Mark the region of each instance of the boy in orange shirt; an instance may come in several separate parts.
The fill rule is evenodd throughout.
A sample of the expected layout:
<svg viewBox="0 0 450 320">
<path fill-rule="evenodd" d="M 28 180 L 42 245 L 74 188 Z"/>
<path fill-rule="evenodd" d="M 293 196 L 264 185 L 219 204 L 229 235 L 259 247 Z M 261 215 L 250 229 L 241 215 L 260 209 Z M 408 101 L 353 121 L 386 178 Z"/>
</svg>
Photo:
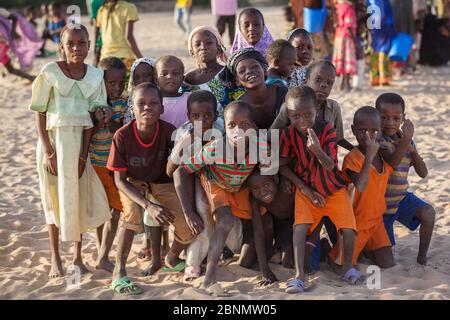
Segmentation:
<svg viewBox="0 0 450 320">
<path fill-rule="evenodd" d="M 378 267 L 388 268 L 394 265 L 391 243 L 384 225 L 383 215 L 386 210 L 386 202 L 384 197 L 389 176 L 393 171 L 392 167 L 384 160 L 379 152 L 378 136 L 381 131 L 381 119 L 378 111 L 372 107 L 365 106 L 357 110 L 354 116 L 352 130 L 358 142 L 358 146 L 352 150 L 345 156 L 342 170 L 347 180 L 355 185 L 355 192 L 353 206 L 356 220 L 357 234 L 352 262 L 355 266 L 360 253 L 364 251 Z M 330 259 L 338 264 L 342 264 L 338 246 L 334 246 L 329 255 Z M 365 282 L 361 276 L 354 280 L 358 283 Z"/>
</svg>

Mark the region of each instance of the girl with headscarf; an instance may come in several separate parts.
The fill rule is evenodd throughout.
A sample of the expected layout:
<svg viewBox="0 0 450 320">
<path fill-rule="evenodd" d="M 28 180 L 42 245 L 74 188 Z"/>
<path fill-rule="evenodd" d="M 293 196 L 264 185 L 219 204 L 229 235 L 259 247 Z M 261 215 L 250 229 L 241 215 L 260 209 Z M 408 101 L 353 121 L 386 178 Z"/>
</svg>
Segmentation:
<svg viewBox="0 0 450 320">
<path fill-rule="evenodd" d="M 237 20 L 237 30 L 230 53 L 233 53 L 244 48 L 252 47 L 266 57 L 267 49 L 274 40 L 265 24 L 263 15 L 257 8 L 248 8 L 241 11 Z"/>
<path fill-rule="evenodd" d="M 219 114 L 222 114 L 223 108 L 219 101 L 223 101 L 224 86 L 223 82 L 219 79 L 218 75 L 221 71 L 227 62 L 227 56 L 225 47 L 222 38 L 215 28 L 204 26 L 199 26 L 194 29 L 189 36 L 188 43 L 188 51 L 194 58 L 198 68 L 186 74 L 185 79 L 185 83 L 191 86 L 193 91 L 200 89 L 212 92 L 218 102 L 218 110 Z M 224 64 L 219 64 L 219 61 Z"/>
<path fill-rule="evenodd" d="M 155 60 L 147 57 L 143 57 L 135 60 L 131 67 L 130 75 L 127 92 L 128 92 L 128 108 L 124 120 L 124 125 L 130 122 L 134 119 L 134 115 L 132 110 L 131 97 L 132 92 L 133 88 L 140 84 L 145 82 L 149 82 L 155 84 L 155 76 L 154 74 Z"/>
<path fill-rule="evenodd" d="M 298 28 L 293 30 L 287 35 L 287 39 L 296 50 L 296 62 L 293 70 L 288 80 L 288 89 L 292 88 L 296 86 L 301 86 L 305 84 L 306 80 L 306 73 L 308 65 L 312 62 L 313 58 L 313 50 L 314 50 L 312 37 L 310 33 L 304 29 Z"/>
<path fill-rule="evenodd" d="M 243 87 L 246 90 L 236 100 L 241 100 L 250 104 L 254 111 L 254 119 L 256 124 L 259 129 L 269 129 L 279 112 L 280 108 L 284 101 L 287 90 L 285 86 L 276 84 L 271 86 L 266 84 L 265 80 L 268 65 L 261 53 L 253 48 L 245 48 L 234 53 L 229 59 L 226 67 L 220 76 L 226 83 L 234 83 Z"/>
</svg>

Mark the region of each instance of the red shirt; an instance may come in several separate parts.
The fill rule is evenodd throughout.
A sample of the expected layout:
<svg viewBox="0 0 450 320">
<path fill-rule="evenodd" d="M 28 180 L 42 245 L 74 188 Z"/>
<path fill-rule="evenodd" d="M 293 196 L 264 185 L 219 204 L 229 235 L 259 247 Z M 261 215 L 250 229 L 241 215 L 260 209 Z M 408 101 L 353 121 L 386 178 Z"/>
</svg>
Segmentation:
<svg viewBox="0 0 450 320">
<path fill-rule="evenodd" d="M 150 143 L 146 144 L 139 137 L 135 119 L 132 122 L 117 130 L 113 138 L 111 149 L 107 164 L 108 169 L 114 171 L 126 171 L 128 177 L 139 180 L 155 183 L 165 183 L 173 181 L 166 175 L 166 169 L 167 161 L 173 145 L 172 139 L 172 134 L 175 130 L 174 126 L 162 120 L 157 123 L 156 131 L 154 137 Z"/>
<path fill-rule="evenodd" d="M 327 155 L 333 159 L 335 166 L 332 171 L 327 171 L 320 163 L 313 153 L 307 148 L 307 136 L 302 134 L 291 125 L 282 131 L 280 139 L 280 155 L 283 157 L 291 157 L 296 159 L 295 171 L 304 182 L 322 195 L 327 196 L 332 194 L 342 188 L 347 186 L 341 171 L 338 169 L 336 131 L 331 123 L 316 121 L 313 128 L 320 142 L 321 147 Z"/>
</svg>

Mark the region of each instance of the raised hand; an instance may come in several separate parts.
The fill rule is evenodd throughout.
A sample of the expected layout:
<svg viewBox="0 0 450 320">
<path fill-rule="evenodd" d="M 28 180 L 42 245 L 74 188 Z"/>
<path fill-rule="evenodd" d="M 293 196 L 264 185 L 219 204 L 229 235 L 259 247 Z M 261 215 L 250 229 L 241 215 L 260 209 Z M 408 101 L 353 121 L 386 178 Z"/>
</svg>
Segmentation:
<svg viewBox="0 0 450 320">
<path fill-rule="evenodd" d="M 401 128 L 404 140 L 405 139 L 411 140 L 413 138 L 414 132 L 414 127 L 413 123 L 408 119 L 405 119 Z"/>
<path fill-rule="evenodd" d="M 307 147 L 315 154 L 321 149 L 320 142 L 317 136 L 312 128 L 307 129 L 308 135 Z"/>
<path fill-rule="evenodd" d="M 377 153 L 380 147 L 380 145 L 377 140 L 378 136 L 378 131 L 375 131 L 374 137 L 372 139 L 370 136 L 367 130 L 366 133 L 366 152 L 365 156 L 370 159 L 373 160 Z"/>
</svg>

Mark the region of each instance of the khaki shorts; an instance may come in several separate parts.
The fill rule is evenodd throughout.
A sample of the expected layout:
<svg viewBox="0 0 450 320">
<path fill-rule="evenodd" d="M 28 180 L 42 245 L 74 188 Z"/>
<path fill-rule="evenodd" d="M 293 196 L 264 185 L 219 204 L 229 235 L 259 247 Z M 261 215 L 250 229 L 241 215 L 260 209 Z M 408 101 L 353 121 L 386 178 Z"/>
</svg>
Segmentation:
<svg viewBox="0 0 450 320">
<path fill-rule="evenodd" d="M 176 241 L 182 244 L 190 244 L 195 238 L 187 224 L 173 183 L 163 183 L 159 184 L 146 182 L 128 178 L 127 180 L 135 186 L 147 200 L 165 207 L 175 212 L 176 216 L 173 224 L 174 228 L 174 237 Z M 120 226 L 138 233 L 143 233 L 143 208 L 140 206 L 121 191 L 119 190 L 120 199 L 123 206 L 123 214 L 121 215 Z"/>
</svg>

